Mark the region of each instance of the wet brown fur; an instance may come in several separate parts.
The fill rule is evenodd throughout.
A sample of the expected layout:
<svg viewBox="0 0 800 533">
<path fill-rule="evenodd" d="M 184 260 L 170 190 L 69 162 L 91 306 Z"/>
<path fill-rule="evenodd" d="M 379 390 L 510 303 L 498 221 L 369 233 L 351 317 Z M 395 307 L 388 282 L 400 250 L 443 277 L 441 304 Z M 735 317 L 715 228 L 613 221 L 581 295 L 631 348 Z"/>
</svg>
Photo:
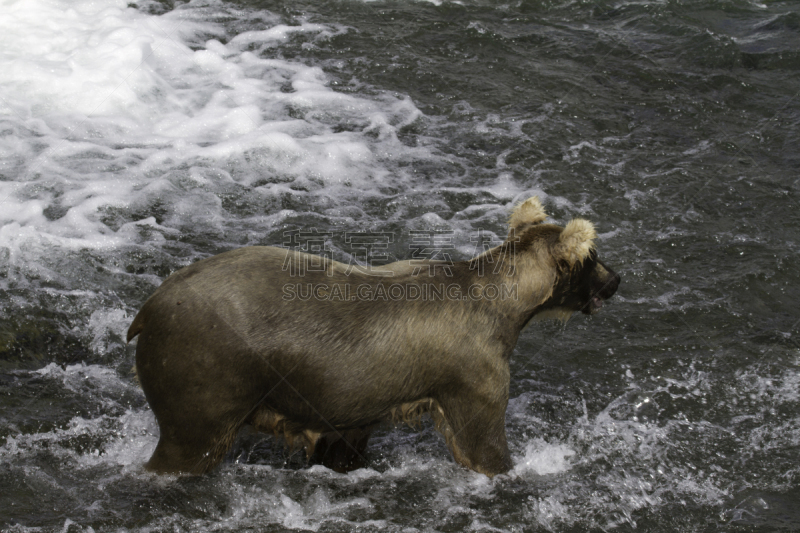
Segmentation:
<svg viewBox="0 0 800 533">
<path fill-rule="evenodd" d="M 257 247 L 234 250 L 194 264 L 170 276 L 145 304 L 128 330 L 128 342 L 138 335 L 136 370 L 144 392 L 157 418 L 162 436 L 146 468 L 158 472 L 204 473 L 221 461 L 242 426 L 249 424 L 259 431 L 282 437 L 290 447 L 304 447 L 308 457 L 343 472 L 365 464 L 364 454 L 371 428 L 384 419 L 414 424 L 427 412 L 459 464 L 491 476 L 508 470 L 512 465 L 506 442 L 504 423 L 510 377 L 508 360 L 522 328 L 538 315 L 567 316 L 578 310 L 588 314 L 615 291 L 620 278 L 596 259 L 593 227 L 586 221 L 573 221 L 564 228 L 542 222 L 547 217 L 536 197 L 524 201 L 512 214 L 507 242 L 473 259 L 450 265 L 451 276 L 443 276 L 440 262 L 400 262 L 363 272 L 350 272 L 347 265 L 314 256 L 313 260 L 323 268 L 294 279 L 284 269 L 288 261 L 306 261 L 310 256 L 281 249 Z M 429 288 L 442 282 L 463 288 L 501 284 L 517 288 L 517 297 L 504 300 L 445 299 L 441 301 L 354 299 L 350 301 L 285 299 L 286 285 L 293 283 L 370 285 L 374 290 L 384 283 L 402 283 Z"/>
</svg>

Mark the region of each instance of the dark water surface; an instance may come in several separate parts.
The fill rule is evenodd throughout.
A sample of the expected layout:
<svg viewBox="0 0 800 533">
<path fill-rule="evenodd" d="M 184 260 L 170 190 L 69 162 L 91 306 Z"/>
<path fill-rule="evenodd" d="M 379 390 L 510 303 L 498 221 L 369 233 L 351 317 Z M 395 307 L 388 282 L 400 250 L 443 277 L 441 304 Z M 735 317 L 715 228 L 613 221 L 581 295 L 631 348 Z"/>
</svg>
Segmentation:
<svg viewBox="0 0 800 533">
<path fill-rule="evenodd" d="M 7 0 L 0 7 L 0 528 L 15 531 L 683 531 L 800 531 L 800 269 L 800 4 L 793 2 L 422 2 L 192 2 L 187 4 Z M 154 477 L 141 469 L 157 441 L 158 428 L 131 373 L 134 347 L 124 345 L 124 334 L 136 311 L 165 276 L 191 262 L 241 245 L 282 244 L 286 230 L 326 232 L 335 259 L 350 258 L 346 231 L 393 232 L 389 258 L 409 258 L 412 229 L 448 234 L 455 260 L 473 255 L 477 230 L 502 237 L 510 206 L 536 193 L 558 224 L 580 215 L 597 224 L 600 255 L 623 276 L 618 294 L 595 317 L 577 315 L 566 324 L 539 322 L 524 332 L 514 354 L 507 428 L 516 469 L 492 480 L 455 465 L 435 429 L 384 428 L 370 441 L 368 467 L 345 476 L 312 466 L 263 435 L 243 434 L 223 466 L 203 478 Z"/>
</svg>

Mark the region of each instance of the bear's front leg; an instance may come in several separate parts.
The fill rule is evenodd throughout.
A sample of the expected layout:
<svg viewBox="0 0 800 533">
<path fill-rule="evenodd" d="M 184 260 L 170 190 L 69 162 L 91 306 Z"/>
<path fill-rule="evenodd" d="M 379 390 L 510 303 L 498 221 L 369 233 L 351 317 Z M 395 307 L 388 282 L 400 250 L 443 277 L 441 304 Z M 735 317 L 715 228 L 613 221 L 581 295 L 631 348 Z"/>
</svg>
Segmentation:
<svg viewBox="0 0 800 533">
<path fill-rule="evenodd" d="M 507 394 L 490 399 L 480 394 L 459 394 L 459 395 L 439 400 L 444 420 L 441 429 L 455 460 L 460 464 L 490 477 L 510 470 L 513 466 L 507 444 L 505 429 L 505 414 L 508 401 Z"/>
</svg>

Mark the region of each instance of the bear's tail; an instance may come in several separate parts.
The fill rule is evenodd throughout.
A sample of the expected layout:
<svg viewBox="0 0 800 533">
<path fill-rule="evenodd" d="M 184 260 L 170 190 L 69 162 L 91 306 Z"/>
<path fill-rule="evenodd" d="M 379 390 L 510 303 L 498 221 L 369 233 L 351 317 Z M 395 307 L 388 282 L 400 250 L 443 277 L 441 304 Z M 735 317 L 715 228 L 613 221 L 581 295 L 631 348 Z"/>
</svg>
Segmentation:
<svg viewBox="0 0 800 533">
<path fill-rule="evenodd" d="M 127 333 L 127 341 L 128 343 L 140 333 L 144 328 L 145 322 L 144 313 L 140 311 L 136 316 L 129 329 Z"/>
</svg>

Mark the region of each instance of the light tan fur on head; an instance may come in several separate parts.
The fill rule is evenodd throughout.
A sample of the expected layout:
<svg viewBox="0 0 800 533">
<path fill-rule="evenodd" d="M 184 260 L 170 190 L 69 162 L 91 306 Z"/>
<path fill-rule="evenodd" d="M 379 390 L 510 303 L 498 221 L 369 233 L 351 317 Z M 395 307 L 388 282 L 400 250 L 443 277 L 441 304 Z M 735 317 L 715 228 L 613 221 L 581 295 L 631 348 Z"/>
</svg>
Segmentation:
<svg viewBox="0 0 800 533">
<path fill-rule="evenodd" d="M 538 196 L 533 196 L 516 206 L 512 212 L 509 222 L 509 233 L 515 232 L 519 233 L 522 228 L 527 225 L 539 224 L 545 220 L 547 216 L 541 203 Z"/>
<path fill-rule="evenodd" d="M 597 235 L 594 227 L 592 223 L 584 219 L 573 219 L 566 226 L 560 236 L 553 252 L 555 256 L 559 259 L 567 262 L 571 267 L 583 262 L 590 255 L 591 251 L 595 248 L 594 241 Z"/>
</svg>

